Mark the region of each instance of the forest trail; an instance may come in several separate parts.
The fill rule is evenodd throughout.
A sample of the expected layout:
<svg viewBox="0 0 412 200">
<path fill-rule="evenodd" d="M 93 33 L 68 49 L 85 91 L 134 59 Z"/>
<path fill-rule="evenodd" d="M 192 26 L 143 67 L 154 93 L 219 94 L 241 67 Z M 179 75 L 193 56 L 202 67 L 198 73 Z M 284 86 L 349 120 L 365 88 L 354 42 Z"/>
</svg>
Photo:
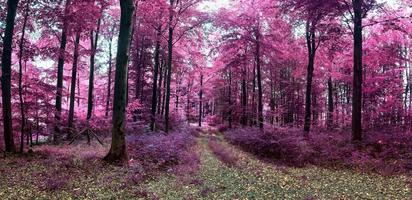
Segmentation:
<svg viewBox="0 0 412 200">
<path fill-rule="evenodd" d="M 191 173 L 176 174 L 171 171 L 157 173 L 145 180 L 136 178 L 136 172 L 132 166 L 126 168 L 102 164 L 100 159 L 104 156 L 108 149 L 95 142 L 90 146 L 83 143 L 72 146 L 56 146 L 48 145 L 40 146 L 34 149 L 39 155 L 32 157 L 12 157 L 0 158 L 0 199 L 163 199 L 167 200 L 184 199 L 285 199 L 405 199 L 411 199 L 412 195 L 411 187 L 407 183 L 409 177 L 387 177 L 362 174 L 349 170 L 332 170 L 311 166 L 300 168 L 277 166 L 260 161 L 253 156 L 227 143 L 222 134 L 204 128 L 196 139 L 198 143 L 193 147 L 199 158 L 198 169 Z"/>
<path fill-rule="evenodd" d="M 406 177 L 392 178 L 384 177 L 376 175 L 366 175 L 348 170 L 337 171 L 319 168 L 314 166 L 302 168 L 283 167 L 275 166 L 265 163 L 227 143 L 221 135 L 211 135 L 205 130 L 198 139 L 198 152 L 201 162 L 201 166 L 199 171 L 195 177 L 190 176 L 190 184 L 185 184 L 185 178 L 179 179 L 172 177 L 148 184 L 148 188 L 159 195 L 159 199 L 410 199 L 412 196 L 412 190 L 406 183 Z M 216 156 L 211 149 L 209 143 L 211 140 L 216 142 L 227 152 L 231 153 L 237 160 L 235 166 L 229 167 Z"/>
</svg>

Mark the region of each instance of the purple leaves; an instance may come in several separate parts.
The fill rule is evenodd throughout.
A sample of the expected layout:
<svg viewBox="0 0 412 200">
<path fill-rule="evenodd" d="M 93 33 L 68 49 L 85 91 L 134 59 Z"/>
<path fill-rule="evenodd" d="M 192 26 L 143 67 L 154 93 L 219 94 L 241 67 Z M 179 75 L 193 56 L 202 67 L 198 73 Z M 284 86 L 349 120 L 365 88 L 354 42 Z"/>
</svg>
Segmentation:
<svg viewBox="0 0 412 200">
<path fill-rule="evenodd" d="M 192 149 L 196 143 L 195 139 L 191 135 L 187 130 L 182 132 L 174 132 L 168 135 L 158 134 L 133 136 L 130 138 L 129 147 L 130 159 L 133 159 L 141 165 L 146 172 L 163 171 L 172 171 L 177 173 L 182 171 L 187 172 L 193 169 L 196 169 L 199 159 Z"/>
</svg>

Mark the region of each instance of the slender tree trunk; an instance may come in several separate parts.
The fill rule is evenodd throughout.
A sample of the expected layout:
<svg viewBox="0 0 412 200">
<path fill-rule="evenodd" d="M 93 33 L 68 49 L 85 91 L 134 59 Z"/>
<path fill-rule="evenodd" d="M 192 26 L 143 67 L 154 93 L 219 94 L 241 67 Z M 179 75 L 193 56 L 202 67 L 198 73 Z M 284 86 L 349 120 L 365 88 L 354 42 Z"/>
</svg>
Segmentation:
<svg viewBox="0 0 412 200">
<path fill-rule="evenodd" d="M 94 31 L 91 31 L 90 36 L 91 47 L 90 66 L 89 86 L 88 93 L 88 100 L 87 119 L 87 124 L 89 124 L 89 122 L 92 116 L 93 106 L 93 99 L 94 81 L 95 61 L 95 57 L 97 49 L 99 35 L 101 22 L 101 19 L 98 20 L 98 21 L 96 33 L 94 35 Z"/>
<path fill-rule="evenodd" d="M 77 87 L 78 93 L 77 91 L 78 96 L 81 96 L 80 83 L 80 79 L 78 75 L 77 80 Z M 80 98 L 78 98 L 77 101 L 77 106 L 80 107 Z"/>
<path fill-rule="evenodd" d="M 199 113 L 198 124 L 200 128 L 202 125 L 202 116 L 203 100 L 203 74 L 201 74 L 200 79 L 200 85 L 199 100 Z"/>
<path fill-rule="evenodd" d="M 242 85 L 242 122 L 241 122 L 243 126 L 246 126 L 247 124 L 247 93 L 246 76 L 246 69 L 243 70 Z M 246 67 L 247 66 L 243 67 L 246 68 Z"/>
<path fill-rule="evenodd" d="M 127 73 L 126 71 L 127 76 L 126 95 L 126 108 L 129 103 L 129 80 L 130 76 L 129 72 L 130 64 L 129 66 L 130 58 L 128 58 L 127 69 Z M 130 46 L 128 54 L 130 55 L 130 52 L 133 42 L 135 30 L 135 26 L 136 18 L 137 17 L 136 13 L 134 13 L 132 19 L 132 23 L 131 38 L 129 46 Z M 140 1 L 137 1 L 135 5 L 135 8 L 138 8 L 138 2 Z M 140 27 L 140 23 L 139 21 L 138 28 Z M 136 43 L 138 43 L 138 40 L 136 40 Z M 138 74 L 140 74 L 139 72 Z"/>
<path fill-rule="evenodd" d="M 271 112 L 270 119 L 270 124 L 273 125 L 274 125 L 274 120 L 275 104 L 276 100 L 274 99 L 276 98 L 274 84 L 274 80 L 273 73 L 271 70 L 270 90 L 270 107 L 272 114 Z"/>
<path fill-rule="evenodd" d="M 163 94 L 161 109 L 161 115 L 164 115 L 165 111 L 166 94 L 167 83 L 167 79 L 166 81 L 168 71 L 167 66 L 163 66 L 165 67 L 164 71 L 164 75 L 165 79 L 163 82 Z"/>
<path fill-rule="evenodd" d="M 125 163 L 127 160 L 127 153 L 125 137 L 125 129 L 126 117 L 125 113 L 126 105 L 127 72 L 129 52 L 131 36 L 131 32 L 132 20 L 134 11 L 134 7 L 133 0 L 120 0 L 121 10 L 120 31 L 119 35 L 118 46 L 116 62 L 115 85 L 113 106 L 112 133 L 112 141 L 110 150 L 108 154 L 104 159 L 111 162 L 116 162 Z"/>
<path fill-rule="evenodd" d="M 264 128 L 263 108 L 263 92 L 262 83 L 261 72 L 260 53 L 260 34 L 259 30 L 256 30 L 256 61 L 257 75 L 258 93 L 258 118 L 259 128 L 262 129 Z"/>
<path fill-rule="evenodd" d="M 164 59 L 162 57 L 162 62 L 160 70 L 160 75 L 158 89 L 158 97 L 157 104 L 158 102 L 157 110 L 157 114 L 159 115 L 161 114 L 162 102 L 162 90 L 163 76 L 164 73 L 162 72 L 165 71 Z"/>
<path fill-rule="evenodd" d="M 110 101 L 111 97 L 111 93 L 112 75 L 112 46 L 113 36 L 110 37 L 109 46 L 109 60 L 108 77 L 108 85 L 107 90 L 106 107 L 105 116 L 107 117 L 109 113 Z M 114 29 L 113 27 L 112 31 L 113 33 L 113 29 Z"/>
<path fill-rule="evenodd" d="M 327 123 L 328 129 L 332 129 L 333 127 L 333 116 L 334 108 L 333 91 L 333 86 L 332 79 L 333 78 L 329 77 L 328 82 L 328 111 L 327 118 L 328 116 Z"/>
<path fill-rule="evenodd" d="M 255 100 L 256 92 L 256 65 L 254 65 L 253 72 L 253 76 L 252 91 L 252 95 L 251 110 L 251 114 L 252 116 L 250 126 L 255 126 L 256 124 L 256 104 Z"/>
<path fill-rule="evenodd" d="M 23 139 L 25 132 L 26 121 L 24 104 L 22 80 L 23 74 L 22 67 L 23 69 L 22 63 L 24 47 L 24 41 L 26 28 L 29 12 L 29 6 L 30 2 L 29 0 L 26 4 L 25 12 L 22 30 L 22 33 L 19 44 L 19 92 L 20 108 L 21 122 L 21 126 L 20 133 L 21 131 L 20 149 L 20 153 L 23 153 L 24 147 Z"/>
<path fill-rule="evenodd" d="M 362 47 L 362 15 L 362 0 L 353 0 L 354 20 L 354 71 L 353 84 L 352 117 L 352 138 L 354 141 L 358 141 L 362 140 Z"/>
<path fill-rule="evenodd" d="M 188 82 L 188 84 L 187 89 L 188 87 L 187 94 L 187 98 L 186 117 L 189 124 L 190 124 L 190 101 L 191 85 L 191 80 L 189 77 Z"/>
<path fill-rule="evenodd" d="M 77 69 L 79 53 L 78 50 L 79 50 L 80 36 L 80 30 L 78 30 L 76 34 L 75 42 L 74 44 L 73 63 L 72 72 L 71 83 L 70 100 L 69 113 L 68 122 L 68 126 L 69 128 L 73 128 L 74 117 L 75 95 L 76 86 L 77 76 Z M 71 138 L 71 131 L 69 131 L 69 138 Z"/>
<path fill-rule="evenodd" d="M 7 8 L 6 27 L 3 40 L 2 63 L 2 77 L 1 81 L 2 91 L 3 120 L 4 131 L 5 149 L 6 152 L 15 152 L 15 148 L 13 136 L 12 124 L 11 91 L 11 72 L 12 50 L 12 44 L 16 13 L 18 2 L 18 0 L 7 0 Z"/>
<path fill-rule="evenodd" d="M 305 116 L 304 131 L 306 136 L 310 131 L 311 121 L 311 109 L 312 89 L 313 75 L 314 69 L 314 65 L 316 49 L 315 42 L 315 33 L 313 27 L 311 27 L 310 22 L 307 22 L 306 31 L 306 36 L 308 52 L 308 58 L 307 77 L 306 94 L 305 101 Z"/>
<path fill-rule="evenodd" d="M 165 131 L 168 132 L 170 128 L 169 122 L 170 102 L 171 82 L 172 68 L 173 48 L 173 32 L 174 32 L 172 24 L 173 22 L 173 12 L 174 0 L 170 0 L 169 28 L 168 43 L 168 52 L 167 71 L 167 79 L 166 90 L 165 109 Z"/>
<path fill-rule="evenodd" d="M 155 129 L 156 115 L 157 97 L 157 93 L 158 87 L 157 88 L 159 69 L 159 57 L 161 33 L 161 27 L 158 27 L 157 31 L 157 35 L 155 47 L 155 51 L 154 62 L 155 60 L 154 67 L 153 79 L 152 98 L 151 118 L 151 123 L 150 125 L 151 131 L 154 131 Z"/>
<path fill-rule="evenodd" d="M 56 111 L 55 116 L 55 120 L 54 131 L 53 140 L 56 144 L 60 142 L 61 132 L 61 121 L 62 101 L 63 79 L 64 69 L 65 55 L 67 40 L 67 29 L 68 23 L 66 19 L 63 19 L 63 25 L 60 43 L 59 56 L 58 60 L 57 81 L 57 85 L 56 89 L 57 89 L 55 105 Z M 66 0 L 66 3 L 64 13 L 64 17 L 66 17 L 69 13 L 69 7 L 71 0 Z"/>
<path fill-rule="evenodd" d="M 233 118 L 232 114 L 233 116 L 232 105 L 232 70 L 230 65 L 229 68 L 229 82 L 228 91 L 229 89 L 228 94 L 228 102 L 229 106 L 228 104 L 229 110 L 229 127 L 231 130 L 233 122 Z"/>
</svg>

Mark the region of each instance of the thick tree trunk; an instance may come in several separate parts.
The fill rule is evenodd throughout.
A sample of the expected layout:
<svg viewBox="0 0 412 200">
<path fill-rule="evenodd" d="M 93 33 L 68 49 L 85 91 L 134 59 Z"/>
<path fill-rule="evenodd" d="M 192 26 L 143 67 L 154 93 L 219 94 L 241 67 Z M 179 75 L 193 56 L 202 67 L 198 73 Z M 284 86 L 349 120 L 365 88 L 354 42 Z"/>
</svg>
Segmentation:
<svg viewBox="0 0 412 200">
<path fill-rule="evenodd" d="M 3 40 L 2 62 L 2 77 L 1 81 L 2 91 L 3 118 L 5 149 L 6 152 L 15 152 L 15 148 L 13 136 L 12 123 L 11 98 L 11 72 L 12 50 L 12 44 L 16 13 L 18 2 L 18 0 L 7 0 L 7 8 L 6 27 Z"/>
<path fill-rule="evenodd" d="M 306 135 L 310 132 L 311 120 L 311 108 L 312 90 L 312 86 L 314 67 L 316 49 L 314 28 L 312 27 L 311 26 L 309 22 L 307 22 L 306 31 L 306 36 L 308 52 L 308 57 L 307 78 L 306 92 L 305 101 L 305 114 L 304 131 Z"/>
<path fill-rule="evenodd" d="M 73 128 L 74 116 L 75 92 L 76 88 L 77 76 L 77 69 L 79 53 L 78 50 L 79 50 L 80 36 L 80 31 L 77 31 L 74 45 L 73 62 L 72 72 L 71 83 L 70 100 L 69 111 L 68 122 L 68 126 L 69 128 Z M 69 131 L 69 138 L 71 138 L 71 131 Z"/>
<path fill-rule="evenodd" d="M 258 94 L 258 118 L 259 128 L 262 129 L 264 128 L 263 108 L 263 92 L 262 83 L 261 72 L 260 53 L 260 34 L 259 30 L 256 30 L 256 60 L 257 76 Z"/>
<path fill-rule="evenodd" d="M 168 47 L 168 51 L 167 70 L 167 79 L 165 101 L 165 131 L 168 132 L 170 128 L 169 122 L 170 102 L 171 82 L 172 68 L 173 48 L 173 35 L 174 29 L 172 24 L 173 22 L 173 12 L 174 0 L 170 0 L 170 5 L 169 24 Z"/>
<path fill-rule="evenodd" d="M 200 128 L 202 125 L 202 117 L 203 101 L 203 74 L 201 74 L 200 79 L 200 85 L 199 100 L 199 109 L 198 124 Z"/>
<path fill-rule="evenodd" d="M 22 67 L 23 69 L 22 62 L 23 58 L 24 44 L 25 33 L 29 12 L 29 6 L 30 2 L 29 0 L 26 4 L 24 19 L 23 24 L 21 37 L 19 43 L 19 95 L 20 107 L 21 123 L 21 127 L 20 131 L 21 135 L 20 142 L 20 153 L 23 153 L 24 148 L 24 144 L 23 140 L 25 132 L 26 121 L 24 104 L 22 80 L 23 74 Z"/>
<path fill-rule="evenodd" d="M 352 117 L 352 138 L 354 141 L 358 141 L 362 140 L 362 80 L 362 39 L 362 0 L 353 0 L 354 20 L 354 71 L 353 84 Z"/>
<path fill-rule="evenodd" d="M 155 129 L 156 115 L 157 97 L 157 93 L 158 87 L 157 88 L 159 69 L 159 57 L 161 33 L 161 27 L 158 27 L 157 31 L 157 35 L 155 47 L 155 51 L 154 62 L 155 60 L 154 67 L 153 79 L 152 98 L 151 117 L 151 123 L 150 125 L 151 131 L 154 131 Z"/>
<path fill-rule="evenodd" d="M 120 31 L 119 35 L 117 55 L 116 62 L 115 85 L 113 106 L 112 123 L 112 139 L 111 148 L 108 154 L 105 158 L 106 161 L 112 162 L 125 163 L 127 160 L 127 153 L 125 137 L 125 129 L 126 117 L 125 113 L 126 105 L 127 72 L 129 52 L 131 36 L 131 32 L 132 20 L 134 11 L 134 7 L 133 0 L 120 0 L 121 10 Z"/>
<path fill-rule="evenodd" d="M 61 121 L 62 101 L 63 79 L 64 67 L 67 38 L 67 28 L 68 24 L 66 19 L 63 19 L 63 25 L 60 43 L 57 72 L 57 83 L 56 90 L 57 88 L 55 106 L 56 111 L 55 116 L 54 132 L 53 139 L 54 143 L 59 143 L 61 135 Z M 66 17 L 69 13 L 69 7 L 71 0 L 66 0 L 66 3 L 64 13 L 64 17 Z"/>
<path fill-rule="evenodd" d="M 328 106 L 327 121 L 327 125 L 328 129 L 332 129 L 333 127 L 333 116 L 334 108 L 333 91 L 333 86 L 332 79 L 333 78 L 329 77 L 328 82 Z"/>
</svg>

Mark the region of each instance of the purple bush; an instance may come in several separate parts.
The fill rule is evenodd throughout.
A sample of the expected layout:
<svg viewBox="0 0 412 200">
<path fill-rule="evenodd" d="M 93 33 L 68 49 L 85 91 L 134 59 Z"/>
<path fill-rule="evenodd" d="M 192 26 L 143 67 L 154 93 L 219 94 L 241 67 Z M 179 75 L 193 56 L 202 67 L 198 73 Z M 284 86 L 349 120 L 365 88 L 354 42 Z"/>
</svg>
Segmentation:
<svg viewBox="0 0 412 200">
<path fill-rule="evenodd" d="M 182 172 L 189 172 L 192 170 L 196 170 L 199 160 L 193 149 L 196 143 L 194 138 L 190 133 L 188 129 L 187 131 L 175 132 L 166 135 L 162 134 L 142 135 L 134 135 L 129 138 L 129 157 L 139 163 L 145 172 L 166 171 L 172 170 L 177 173 Z"/>
<path fill-rule="evenodd" d="M 386 175 L 401 173 L 410 173 L 412 166 L 412 132 L 400 133 L 379 133 L 373 132 L 365 134 L 368 135 L 361 144 L 355 144 L 351 142 L 350 133 L 340 132 L 329 133 L 327 132 L 312 132 L 309 137 L 305 138 L 302 131 L 291 129 L 278 129 L 263 132 L 258 129 L 249 128 L 245 129 L 233 130 L 225 133 L 225 138 L 231 143 L 238 146 L 244 150 L 253 153 L 262 159 L 283 164 L 297 166 L 303 166 L 310 164 L 327 167 L 347 167 L 363 171 L 376 172 Z"/>
</svg>

